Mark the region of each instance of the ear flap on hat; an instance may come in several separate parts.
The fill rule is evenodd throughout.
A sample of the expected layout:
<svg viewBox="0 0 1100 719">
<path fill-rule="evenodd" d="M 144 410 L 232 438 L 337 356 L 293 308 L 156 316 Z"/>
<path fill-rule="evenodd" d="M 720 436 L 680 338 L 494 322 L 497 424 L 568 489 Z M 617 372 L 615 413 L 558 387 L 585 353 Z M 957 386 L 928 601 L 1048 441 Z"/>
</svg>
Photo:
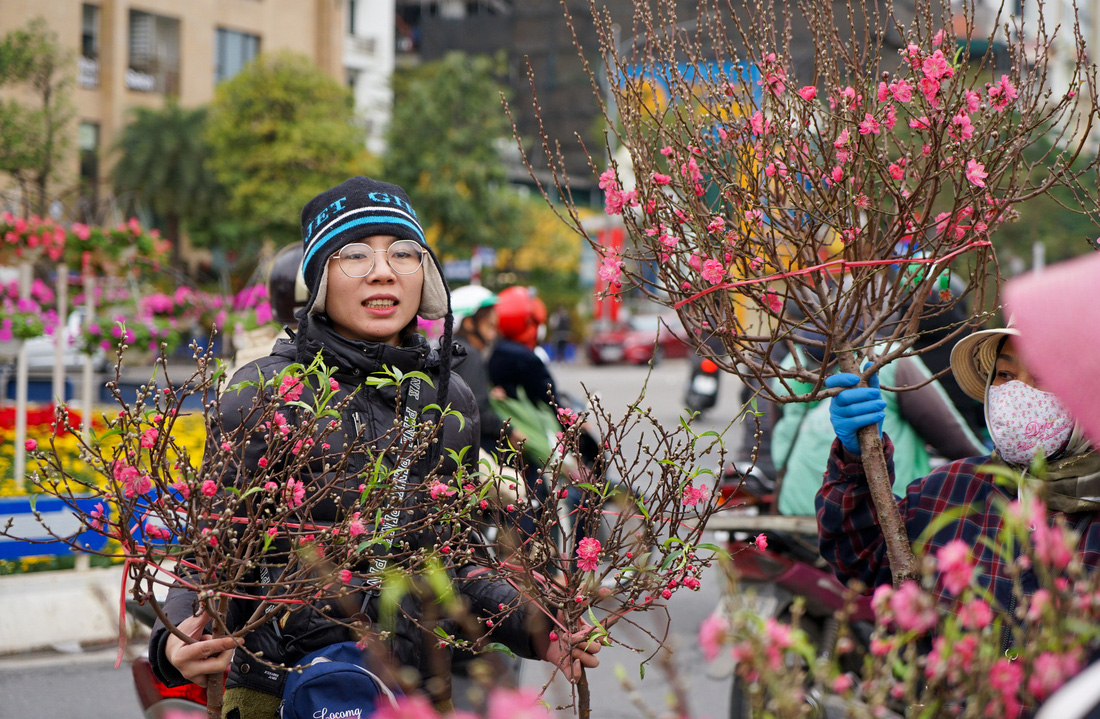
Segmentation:
<svg viewBox="0 0 1100 719">
<path fill-rule="evenodd" d="M 323 267 L 322 273 L 316 295 L 312 303 L 308 309 L 308 313 L 312 315 L 323 315 L 325 312 L 325 302 L 327 294 L 328 272 L 328 263 L 326 262 Z"/>
<path fill-rule="evenodd" d="M 418 315 L 423 318 L 429 320 L 441 319 L 447 315 L 449 302 L 447 289 L 433 253 L 428 252 L 430 261 L 424 264 L 424 282 Z"/>
</svg>

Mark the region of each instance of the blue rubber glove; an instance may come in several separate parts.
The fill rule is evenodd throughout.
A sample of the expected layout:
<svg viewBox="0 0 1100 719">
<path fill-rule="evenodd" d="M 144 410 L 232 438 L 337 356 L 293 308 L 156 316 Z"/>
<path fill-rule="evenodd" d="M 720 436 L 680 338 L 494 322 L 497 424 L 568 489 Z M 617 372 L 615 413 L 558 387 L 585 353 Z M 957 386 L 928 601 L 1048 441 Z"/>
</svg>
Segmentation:
<svg viewBox="0 0 1100 719">
<path fill-rule="evenodd" d="M 858 375 L 847 373 L 838 373 L 827 378 L 824 385 L 829 388 L 845 387 L 851 389 L 845 389 L 832 398 L 830 406 L 830 418 L 834 431 L 846 450 L 852 454 L 860 455 L 861 451 L 857 434 L 858 430 L 866 426 L 877 424 L 880 435 L 885 414 L 886 403 L 880 392 L 877 374 L 870 378 L 868 387 L 856 387 L 860 380 Z"/>
</svg>

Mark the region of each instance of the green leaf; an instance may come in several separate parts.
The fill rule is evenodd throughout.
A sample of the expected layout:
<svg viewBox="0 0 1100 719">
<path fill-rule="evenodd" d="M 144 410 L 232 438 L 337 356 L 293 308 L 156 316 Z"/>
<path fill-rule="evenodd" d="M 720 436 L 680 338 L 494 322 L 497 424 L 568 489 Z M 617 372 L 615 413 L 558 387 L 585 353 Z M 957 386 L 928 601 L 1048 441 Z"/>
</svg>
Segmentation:
<svg viewBox="0 0 1100 719">
<path fill-rule="evenodd" d="M 482 649 L 482 653 L 491 652 L 501 652 L 514 659 L 516 655 L 510 648 L 503 644 L 498 642 L 487 643 Z"/>
</svg>

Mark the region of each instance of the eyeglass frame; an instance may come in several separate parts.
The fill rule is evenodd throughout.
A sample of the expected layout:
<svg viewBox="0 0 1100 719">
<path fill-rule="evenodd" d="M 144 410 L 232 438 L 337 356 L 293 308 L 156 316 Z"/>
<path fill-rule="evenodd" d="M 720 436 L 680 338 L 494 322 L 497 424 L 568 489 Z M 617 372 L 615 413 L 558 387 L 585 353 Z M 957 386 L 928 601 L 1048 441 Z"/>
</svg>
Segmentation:
<svg viewBox="0 0 1100 719">
<path fill-rule="evenodd" d="M 376 256 L 379 252 L 387 256 L 387 266 L 396 274 L 407 276 L 414 274 L 423 267 L 424 257 L 427 253 L 416 241 L 407 239 L 398 239 L 390 245 L 390 250 L 378 250 L 365 243 L 355 242 L 346 245 L 329 257 L 329 261 L 336 260 L 341 271 L 350 279 L 360 279 L 369 275 L 375 269 Z M 341 262 L 341 252 L 354 245 L 362 246 L 371 251 L 372 255 L 371 265 L 363 275 L 350 275 Z M 414 246 L 420 260 L 416 268 L 407 272 L 402 272 L 396 269 L 389 260 L 389 254 L 393 247 L 400 243 L 408 243 Z"/>
</svg>

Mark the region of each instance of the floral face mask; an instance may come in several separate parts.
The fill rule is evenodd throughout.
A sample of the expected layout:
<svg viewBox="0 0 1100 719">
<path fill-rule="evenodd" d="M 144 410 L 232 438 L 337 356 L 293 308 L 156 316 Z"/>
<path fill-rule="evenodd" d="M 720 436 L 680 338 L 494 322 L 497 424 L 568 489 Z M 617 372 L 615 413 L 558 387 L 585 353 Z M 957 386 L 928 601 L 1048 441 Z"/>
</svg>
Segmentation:
<svg viewBox="0 0 1100 719">
<path fill-rule="evenodd" d="M 1040 452 L 1046 457 L 1062 449 L 1072 432 L 1074 425 L 1074 420 L 1065 407 L 1053 394 L 1039 390 L 1017 380 L 1012 380 L 1001 385 L 989 387 L 987 393 L 987 416 L 990 434 L 999 455 L 1008 462 L 1028 466 Z"/>
</svg>

